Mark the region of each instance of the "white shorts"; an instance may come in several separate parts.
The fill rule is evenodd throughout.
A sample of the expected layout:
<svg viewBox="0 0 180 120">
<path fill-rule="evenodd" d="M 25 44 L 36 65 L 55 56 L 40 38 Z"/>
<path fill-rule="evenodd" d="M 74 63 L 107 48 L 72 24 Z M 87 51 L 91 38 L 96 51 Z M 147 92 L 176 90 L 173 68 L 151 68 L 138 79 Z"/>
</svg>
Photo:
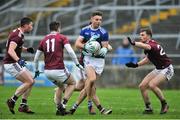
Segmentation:
<svg viewBox="0 0 180 120">
<path fill-rule="evenodd" d="M 163 69 L 154 69 L 152 72 L 157 75 L 160 73 L 166 76 L 167 80 L 169 81 L 172 77 L 174 74 L 174 70 L 172 65 L 169 65 L 169 66 Z"/>
<path fill-rule="evenodd" d="M 90 66 L 94 68 L 95 72 L 99 75 L 101 75 L 101 74 L 103 71 L 105 64 L 105 59 L 101 58 L 97 58 L 89 56 L 85 56 L 84 59 L 84 63 L 85 67 Z"/>
<path fill-rule="evenodd" d="M 81 80 L 85 80 L 87 77 L 85 71 L 84 71 L 80 69 L 76 69 L 75 73 L 77 81 Z"/>
<path fill-rule="evenodd" d="M 21 72 L 27 70 L 26 67 L 22 67 L 17 63 L 12 63 L 10 64 L 4 64 L 5 71 L 10 74 L 14 77 L 16 78 L 17 76 L 21 74 Z"/>
<path fill-rule="evenodd" d="M 45 70 L 44 72 L 48 79 L 56 85 L 59 86 L 63 85 L 70 76 L 70 75 L 69 71 L 65 68 L 66 69 L 52 70 Z"/>
</svg>

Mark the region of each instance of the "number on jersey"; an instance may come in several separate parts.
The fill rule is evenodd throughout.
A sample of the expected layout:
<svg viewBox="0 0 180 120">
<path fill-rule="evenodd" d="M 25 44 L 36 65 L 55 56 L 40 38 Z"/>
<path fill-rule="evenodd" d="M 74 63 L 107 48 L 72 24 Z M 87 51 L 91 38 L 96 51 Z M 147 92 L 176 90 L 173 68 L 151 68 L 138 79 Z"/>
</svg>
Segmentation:
<svg viewBox="0 0 180 120">
<path fill-rule="evenodd" d="M 47 48 L 47 52 L 50 52 L 51 49 L 51 52 L 54 52 L 55 48 L 55 39 L 54 38 L 52 39 L 48 39 L 46 42 Z M 51 43 L 51 44 L 50 45 L 50 43 Z"/>
<path fill-rule="evenodd" d="M 165 53 L 163 49 L 160 45 L 157 45 L 157 48 L 160 49 L 160 54 L 161 56 L 165 55 Z"/>
</svg>

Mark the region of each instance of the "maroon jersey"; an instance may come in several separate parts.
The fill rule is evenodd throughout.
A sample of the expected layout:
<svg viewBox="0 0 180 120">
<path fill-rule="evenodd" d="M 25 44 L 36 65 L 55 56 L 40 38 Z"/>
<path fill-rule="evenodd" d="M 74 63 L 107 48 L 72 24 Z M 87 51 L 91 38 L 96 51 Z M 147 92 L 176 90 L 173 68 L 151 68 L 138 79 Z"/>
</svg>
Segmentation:
<svg viewBox="0 0 180 120">
<path fill-rule="evenodd" d="M 79 62 L 83 67 L 84 65 L 83 61 L 84 57 L 84 56 L 81 52 L 81 55 L 79 59 Z"/>
<path fill-rule="evenodd" d="M 64 66 L 63 58 L 64 60 L 63 53 L 64 45 L 69 43 L 69 40 L 65 36 L 61 34 L 56 32 L 53 32 L 51 33 L 46 36 L 45 37 L 40 43 L 38 50 L 39 48 L 39 50 L 44 52 L 45 69 L 51 70 L 54 69 L 62 69 L 66 68 Z"/>
<path fill-rule="evenodd" d="M 168 58 L 162 47 L 155 41 L 154 40 L 150 40 L 147 44 L 149 44 L 151 46 L 151 50 L 145 50 L 144 52 L 147 56 L 150 61 L 155 65 L 157 69 L 163 69 L 167 67 L 171 64 L 171 62 L 170 58 Z"/>
<path fill-rule="evenodd" d="M 3 62 L 5 63 L 3 64 L 15 63 L 16 62 L 8 53 L 9 46 L 11 42 L 13 42 L 17 44 L 17 46 L 15 50 L 16 53 L 19 58 L 21 57 L 22 47 L 24 43 L 24 36 L 22 31 L 18 28 L 18 29 L 13 30 L 9 35 L 8 40 L 6 44 L 6 52 Z"/>
</svg>

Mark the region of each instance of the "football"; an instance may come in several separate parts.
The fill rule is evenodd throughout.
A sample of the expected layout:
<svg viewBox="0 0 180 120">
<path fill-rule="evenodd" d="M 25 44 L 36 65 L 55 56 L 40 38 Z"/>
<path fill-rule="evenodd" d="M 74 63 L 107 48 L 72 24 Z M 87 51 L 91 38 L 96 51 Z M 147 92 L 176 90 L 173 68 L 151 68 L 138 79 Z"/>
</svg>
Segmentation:
<svg viewBox="0 0 180 120">
<path fill-rule="evenodd" d="M 95 54 L 98 53 L 101 48 L 101 46 L 99 42 L 95 41 L 90 41 L 85 44 L 85 48 L 87 52 Z"/>
</svg>

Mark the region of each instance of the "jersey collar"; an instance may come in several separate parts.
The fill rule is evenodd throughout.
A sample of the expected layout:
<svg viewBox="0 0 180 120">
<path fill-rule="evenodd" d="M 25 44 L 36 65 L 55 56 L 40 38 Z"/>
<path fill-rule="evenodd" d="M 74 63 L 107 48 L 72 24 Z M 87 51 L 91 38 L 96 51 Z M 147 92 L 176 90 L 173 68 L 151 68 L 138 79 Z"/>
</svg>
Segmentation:
<svg viewBox="0 0 180 120">
<path fill-rule="evenodd" d="M 21 32 L 20 33 L 24 35 L 24 32 L 19 28 L 17 29 Z"/>
<path fill-rule="evenodd" d="M 51 31 L 50 34 L 57 34 L 59 32 L 55 31 Z"/>
<path fill-rule="evenodd" d="M 89 25 L 90 29 L 94 31 L 98 30 L 99 28 L 100 30 L 100 25 L 98 28 L 94 29 L 93 29 L 91 25 Z"/>
</svg>

